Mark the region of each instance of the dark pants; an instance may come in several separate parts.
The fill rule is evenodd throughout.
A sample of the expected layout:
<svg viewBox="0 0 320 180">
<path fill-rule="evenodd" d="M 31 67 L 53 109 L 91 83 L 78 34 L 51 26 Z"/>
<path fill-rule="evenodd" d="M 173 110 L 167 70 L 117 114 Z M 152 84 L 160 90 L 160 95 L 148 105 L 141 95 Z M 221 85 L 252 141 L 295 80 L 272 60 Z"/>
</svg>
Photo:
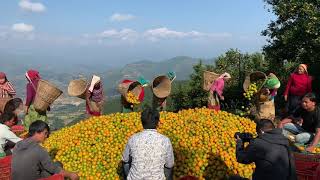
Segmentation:
<svg viewBox="0 0 320 180">
<path fill-rule="evenodd" d="M 4 147 L 4 150 L 6 154 L 6 156 L 12 155 L 12 153 L 11 149 L 14 148 L 15 145 L 16 144 L 11 141 L 7 141 Z"/>
<path fill-rule="evenodd" d="M 288 101 L 286 105 L 287 115 L 292 115 L 296 109 L 298 109 L 301 105 L 301 101 L 303 96 L 297 96 L 292 95 L 288 96 Z"/>
</svg>

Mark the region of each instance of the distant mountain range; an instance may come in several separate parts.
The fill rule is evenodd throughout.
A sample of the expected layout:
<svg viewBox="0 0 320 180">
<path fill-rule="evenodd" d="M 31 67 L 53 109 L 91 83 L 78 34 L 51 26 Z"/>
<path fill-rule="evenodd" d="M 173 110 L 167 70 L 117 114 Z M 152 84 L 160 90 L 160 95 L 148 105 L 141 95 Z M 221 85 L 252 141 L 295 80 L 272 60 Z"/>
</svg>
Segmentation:
<svg viewBox="0 0 320 180">
<path fill-rule="evenodd" d="M 137 77 L 142 76 L 146 79 L 152 81 L 155 76 L 165 74 L 170 71 L 175 71 L 177 76 L 177 80 L 185 80 L 189 79 L 189 75 L 193 72 L 193 65 L 197 64 L 200 59 L 183 56 L 176 57 L 166 60 L 158 62 L 154 62 L 149 60 L 144 60 L 128 64 L 122 67 L 110 67 L 100 64 L 95 65 L 79 64 L 71 64 L 66 61 L 63 63 L 58 63 L 54 61 L 42 61 L 31 59 L 29 60 L 30 56 L 7 56 L 0 53 L 0 59 L 1 65 L 0 70 L 6 73 L 8 78 L 14 85 L 18 94 L 17 96 L 24 99 L 25 93 L 25 86 L 27 82 L 25 76 L 25 72 L 29 69 L 35 69 L 39 71 L 43 79 L 50 81 L 64 92 L 54 103 L 51 107 L 52 111 L 48 112 L 50 126 L 56 129 L 63 127 L 71 122 L 77 122 L 86 117 L 85 110 L 84 100 L 79 98 L 71 97 L 67 94 L 67 86 L 71 80 L 79 78 L 86 78 L 89 80 L 94 73 L 102 77 L 104 86 L 107 96 L 116 96 L 120 94 L 116 90 L 117 84 L 124 79 L 137 79 Z M 214 59 L 203 60 L 203 64 L 210 64 L 214 63 Z"/>
<path fill-rule="evenodd" d="M 112 96 L 117 94 L 116 87 L 119 82 L 124 79 L 136 79 L 140 76 L 142 76 L 146 79 L 152 81 L 153 78 L 158 75 L 164 74 L 170 71 L 176 72 L 177 76 L 177 80 L 184 80 L 188 79 L 193 70 L 193 65 L 197 64 L 201 59 L 184 56 L 180 56 L 159 62 L 155 62 L 148 60 L 144 60 L 128 64 L 123 67 L 110 67 L 102 65 L 98 65 L 74 64 L 62 63 L 48 62 L 44 61 L 40 62 L 39 61 L 31 63 L 28 61 L 28 57 L 24 58 L 14 57 L 6 57 L 0 56 L 0 59 L 2 66 L 0 70 L 6 72 L 8 78 L 15 86 L 19 95 L 24 97 L 26 80 L 24 75 L 27 70 L 31 68 L 39 70 L 40 73 L 43 79 L 50 81 L 65 92 L 64 97 L 67 97 L 67 87 L 70 80 L 82 77 L 89 79 L 94 74 L 101 76 L 103 80 L 105 90 L 108 96 Z M 202 61 L 205 64 L 210 64 L 214 63 L 214 59 L 207 59 Z"/>
</svg>

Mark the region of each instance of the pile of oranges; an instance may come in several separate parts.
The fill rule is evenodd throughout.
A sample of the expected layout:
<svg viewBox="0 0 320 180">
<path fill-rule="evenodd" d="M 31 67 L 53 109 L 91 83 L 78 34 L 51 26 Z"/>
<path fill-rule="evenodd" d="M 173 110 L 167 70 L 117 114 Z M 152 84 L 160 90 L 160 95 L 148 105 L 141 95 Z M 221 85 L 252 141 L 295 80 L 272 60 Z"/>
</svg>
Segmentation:
<svg viewBox="0 0 320 180">
<path fill-rule="evenodd" d="M 297 148 L 301 151 L 303 152 L 303 150 L 304 152 L 307 146 L 303 145 L 297 145 Z M 320 152 L 320 147 L 316 147 L 312 152 L 313 153 L 315 153 L 319 154 Z"/>
<path fill-rule="evenodd" d="M 236 162 L 235 149 L 236 142 L 234 138 L 234 132 L 246 132 L 255 133 L 255 123 L 248 119 L 241 117 L 222 111 L 218 112 L 203 108 L 195 108 L 197 109 L 182 110 L 177 113 L 167 112 L 161 112 L 160 120 L 158 130 L 161 133 L 169 137 L 173 146 L 175 158 L 175 164 L 174 175 L 175 179 L 188 175 L 199 177 L 199 179 L 223 179 L 231 175 L 241 175 L 239 176 L 250 178 L 254 168 L 254 164 L 244 165 Z M 140 113 L 135 112 L 126 114 L 118 113 L 103 116 L 90 118 L 70 127 L 66 127 L 54 133 L 45 141 L 44 146 L 56 160 L 62 162 L 67 170 L 79 172 L 81 179 L 121 179 L 121 161 L 122 153 L 129 137 L 135 133 L 143 130 L 140 118 Z"/>
<path fill-rule="evenodd" d="M 137 98 L 130 90 L 127 94 L 127 101 L 132 104 L 140 104 L 140 100 L 139 102 L 138 96 Z"/>
</svg>

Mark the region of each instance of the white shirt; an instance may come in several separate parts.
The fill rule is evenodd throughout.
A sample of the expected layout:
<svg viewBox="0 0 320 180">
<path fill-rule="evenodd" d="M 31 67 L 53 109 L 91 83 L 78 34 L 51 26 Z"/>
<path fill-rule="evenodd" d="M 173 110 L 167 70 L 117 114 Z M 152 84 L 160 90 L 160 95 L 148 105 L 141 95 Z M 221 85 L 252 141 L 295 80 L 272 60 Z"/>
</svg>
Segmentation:
<svg viewBox="0 0 320 180">
<path fill-rule="evenodd" d="M 0 153 L 3 152 L 4 152 L 4 148 L 5 144 L 8 140 L 14 143 L 16 143 L 22 140 L 22 139 L 18 137 L 12 132 L 12 130 L 11 132 L 9 127 L 5 125 L 0 123 Z"/>
<path fill-rule="evenodd" d="M 169 138 L 159 133 L 156 130 L 148 129 L 134 135 L 129 139 L 124 152 L 122 160 L 125 162 L 130 162 L 132 159 L 130 170 L 127 179 L 130 180 L 165 180 L 164 167 L 172 168 L 174 164 L 174 157 L 173 150 L 171 142 Z"/>
</svg>

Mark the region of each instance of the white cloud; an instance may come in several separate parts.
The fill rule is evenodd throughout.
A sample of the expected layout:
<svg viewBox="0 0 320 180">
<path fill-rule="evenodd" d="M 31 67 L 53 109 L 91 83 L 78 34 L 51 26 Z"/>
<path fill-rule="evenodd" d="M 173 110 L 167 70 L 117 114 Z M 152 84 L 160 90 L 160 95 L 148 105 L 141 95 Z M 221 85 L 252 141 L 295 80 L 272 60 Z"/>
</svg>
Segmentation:
<svg viewBox="0 0 320 180">
<path fill-rule="evenodd" d="M 144 36 L 148 39 L 152 41 L 156 41 L 161 39 L 180 38 L 180 39 L 183 38 L 227 38 L 233 36 L 229 33 L 204 33 L 196 31 L 183 32 L 179 31 L 171 30 L 165 27 L 163 27 L 161 28 L 151 29 L 146 31 L 144 34 Z"/>
<path fill-rule="evenodd" d="M 110 29 L 110 30 L 103 31 L 102 33 L 98 34 L 98 37 L 103 38 L 122 39 L 120 40 L 131 40 L 137 37 L 138 37 L 138 33 L 135 31 L 131 29 L 125 29 L 119 30 L 119 31 L 114 29 Z"/>
<path fill-rule="evenodd" d="M 168 28 L 162 27 L 164 28 L 160 28 L 148 30 L 145 32 L 145 36 L 153 38 L 182 38 L 187 36 L 188 34 L 184 32 L 180 32 L 167 29 Z"/>
<path fill-rule="evenodd" d="M 36 12 L 43 12 L 47 9 L 46 8 L 42 3 L 35 3 L 31 2 L 28 0 L 21 0 L 19 3 L 20 8 L 27 11 Z"/>
<path fill-rule="evenodd" d="M 114 14 L 109 18 L 111 22 L 120 21 L 126 21 L 131 20 L 135 18 L 136 17 L 130 14 L 122 14 L 116 13 Z"/>
<path fill-rule="evenodd" d="M 88 41 L 95 40 L 95 42 L 99 42 L 117 43 L 115 40 L 121 40 L 125 42 L 131 42 L 131 43 L 139 41 L 139 42 L 148 41 L 156 42 L 162 40 L 196 40 L 203 41 L 210 40 L 208 41 L 217 40 L 224 40 L 233 36 L 229 33 L 206 33 L 195 31 L 187 31 L 187 32 L 171 30 L 165 27 L 160 28 L 150 29 L 142 32 L 138 32 L 132 29 L 124 29 L 120 30 L 114 29 L 109 29 L 97 34 L 89 34 L 91 33 L 82 34 L 82 37 Z M 107 39 L 109 41 L 103 41 Z"/>
<path fill-rule="evenodd" d="M 30 25 L 23 23 L 16 23 L 18 24 L 13 24 L 12 26 L 12 30 L 18 32 L 32 32 L 34 29 L 35 28 L 31 25 Z"/>
</svg>

